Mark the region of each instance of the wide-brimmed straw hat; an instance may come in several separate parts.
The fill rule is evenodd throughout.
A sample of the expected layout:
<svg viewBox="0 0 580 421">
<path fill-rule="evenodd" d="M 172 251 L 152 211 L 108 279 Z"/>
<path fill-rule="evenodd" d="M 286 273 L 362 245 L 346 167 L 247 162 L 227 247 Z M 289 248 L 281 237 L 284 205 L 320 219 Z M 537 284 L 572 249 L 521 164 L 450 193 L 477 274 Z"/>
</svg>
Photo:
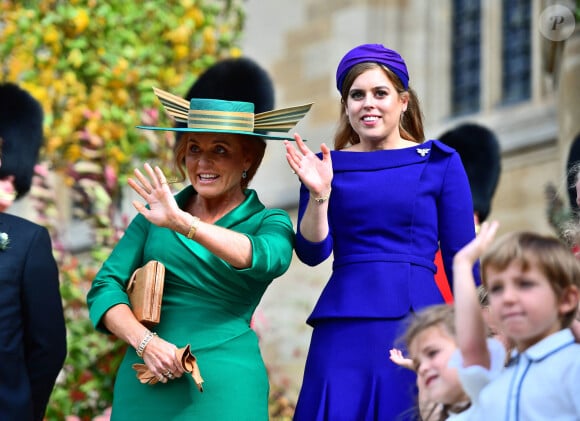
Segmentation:
<svg viewBox="0 0 580 421">
<path fill-rule="evenodd" d="M 220 100 L 201 98 L 193 98 L 189 101 L 157 88 L 152 88 L 169 115 L 179 122 L 187 123 L 187 127 L 172 127 L 138 126 L 136 128 L 151 130 L 160 130 L 180 132 L 218 133 L 239 134 L 277 140 L 294 140 L 288 136 L 275 136 L 263 132 L 286 132 L 296 125 L 311 108 L 312 103 L 254 114 L 254 104 L 249 102 Z"/>
</svg>

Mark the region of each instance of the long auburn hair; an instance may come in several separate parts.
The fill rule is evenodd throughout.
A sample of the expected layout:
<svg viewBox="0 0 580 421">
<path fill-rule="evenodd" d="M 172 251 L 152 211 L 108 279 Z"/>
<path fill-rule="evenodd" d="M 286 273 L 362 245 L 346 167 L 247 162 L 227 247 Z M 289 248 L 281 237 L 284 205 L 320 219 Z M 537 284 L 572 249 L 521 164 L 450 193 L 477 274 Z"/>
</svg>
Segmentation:
<svg viewBox="0 0 580 421">
<path fill-rule="evenodd" d="M 421 144 L 425 139 L 422 118 L 419 101 L 415 92 L 410 88 L 406 90 L 398 77 L 390 70 L 385 66 L 372 62 L 358 63 L 350 69 L 343 82 L 341 94 L 340 113 L 338 127 L 334 139 L 334 150 L 341 150 L 348 146 L 360 143 L 360 137 L 353 129 L 350 123 L 344 106 L 348 98 L 349 91 L 355 79 L 363 73 L 369 70 L 378 68 L 384 71 L 386 75 L 393 84 L 396 90 L 399 95 L 407 95 L 409 99 L 407 109 L 403 114 L 399 124 L 400 135 L 404 139 L 416 142 Z"/>
</svg>

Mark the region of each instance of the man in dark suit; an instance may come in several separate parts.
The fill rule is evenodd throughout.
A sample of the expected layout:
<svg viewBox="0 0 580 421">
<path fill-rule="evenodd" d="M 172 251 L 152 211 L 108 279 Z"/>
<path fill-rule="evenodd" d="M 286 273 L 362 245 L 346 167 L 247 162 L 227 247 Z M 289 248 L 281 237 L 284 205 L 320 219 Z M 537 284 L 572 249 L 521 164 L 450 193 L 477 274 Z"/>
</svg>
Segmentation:
<svg viewBox="0 0 580 421">
<path fill-rule="evenodd" d="M 6 421 L 19 420 L 42 420 L 57 377 L 63 365 L 66 354 L 66 331 L 59 286 L 58 269 L 52 253 L 51 241 L 48 232 L 45 228 L 17 216 L 4 213 L 13 201 L 25 195 L 30 189 L 34 168 L 43 138 L 42 127 L 43 114 L 41 106 L 30 94 L 13 84 L 0 84 L 0 420 Z"/>
</svg>

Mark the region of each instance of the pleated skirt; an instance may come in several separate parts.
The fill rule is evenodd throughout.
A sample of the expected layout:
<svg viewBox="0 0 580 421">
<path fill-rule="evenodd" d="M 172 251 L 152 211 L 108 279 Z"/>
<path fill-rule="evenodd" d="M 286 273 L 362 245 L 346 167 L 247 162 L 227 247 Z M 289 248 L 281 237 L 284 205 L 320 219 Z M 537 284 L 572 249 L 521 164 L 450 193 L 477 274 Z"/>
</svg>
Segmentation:
<svg viewBox="0 0 580 421">
<path fill-rule="evenodd" d="M 403 319 L 326 319 L 315 323 L 306 363 L 303 381 L 293 421 L 404 421 L 417 419 L 417 401 L 416 376 L 413 371 L 399 367 L 389 359 L 389 351 L 394 345 L 400 347 L 404 326 Z"/>
</svg>

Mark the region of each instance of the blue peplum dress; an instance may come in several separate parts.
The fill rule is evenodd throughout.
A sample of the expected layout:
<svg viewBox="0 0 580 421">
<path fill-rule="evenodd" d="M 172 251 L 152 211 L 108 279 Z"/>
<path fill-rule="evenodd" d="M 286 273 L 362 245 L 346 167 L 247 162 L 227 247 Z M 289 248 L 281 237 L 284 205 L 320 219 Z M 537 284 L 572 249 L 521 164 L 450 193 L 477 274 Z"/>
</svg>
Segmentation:
<svg viewBox="0 0 580 421">
<path fill-rule="evenodd" d="M 328 213 L 330 231 L 326 239 L 318 243 L 309 242 L 297 231 L 296 252 L 301 261 L 311 266 L 317 265 L 333 254 L 333 268 L 331 276 L 307 321 L 313 328 L 303 381 L 294 418 L 298 421 L 330 420 L 334 421 L 399 420 L 414 419 L 416 412 L 415 373 L 391 363 L 388 351 L 394 346 L 402 348 L 401 339 L 404 332 L 406 316 L 424 307 L 445 302 L 434 280 L 435 271 L 434 256 L 441 247 L 447 278 L 452 283 L 451 265 L 454 254 L 475 236 L 472 201 L 468 180 L 459 156 L 454 150 L 434 140 L 409 148 L 368 152 L 331 151 L 334 175 Z M 301 186 L 298 222 L 299 226 L 307 205 L 309 192 Z M 477 265 L 474 272 L 479 283 Z"/>
</svg>

